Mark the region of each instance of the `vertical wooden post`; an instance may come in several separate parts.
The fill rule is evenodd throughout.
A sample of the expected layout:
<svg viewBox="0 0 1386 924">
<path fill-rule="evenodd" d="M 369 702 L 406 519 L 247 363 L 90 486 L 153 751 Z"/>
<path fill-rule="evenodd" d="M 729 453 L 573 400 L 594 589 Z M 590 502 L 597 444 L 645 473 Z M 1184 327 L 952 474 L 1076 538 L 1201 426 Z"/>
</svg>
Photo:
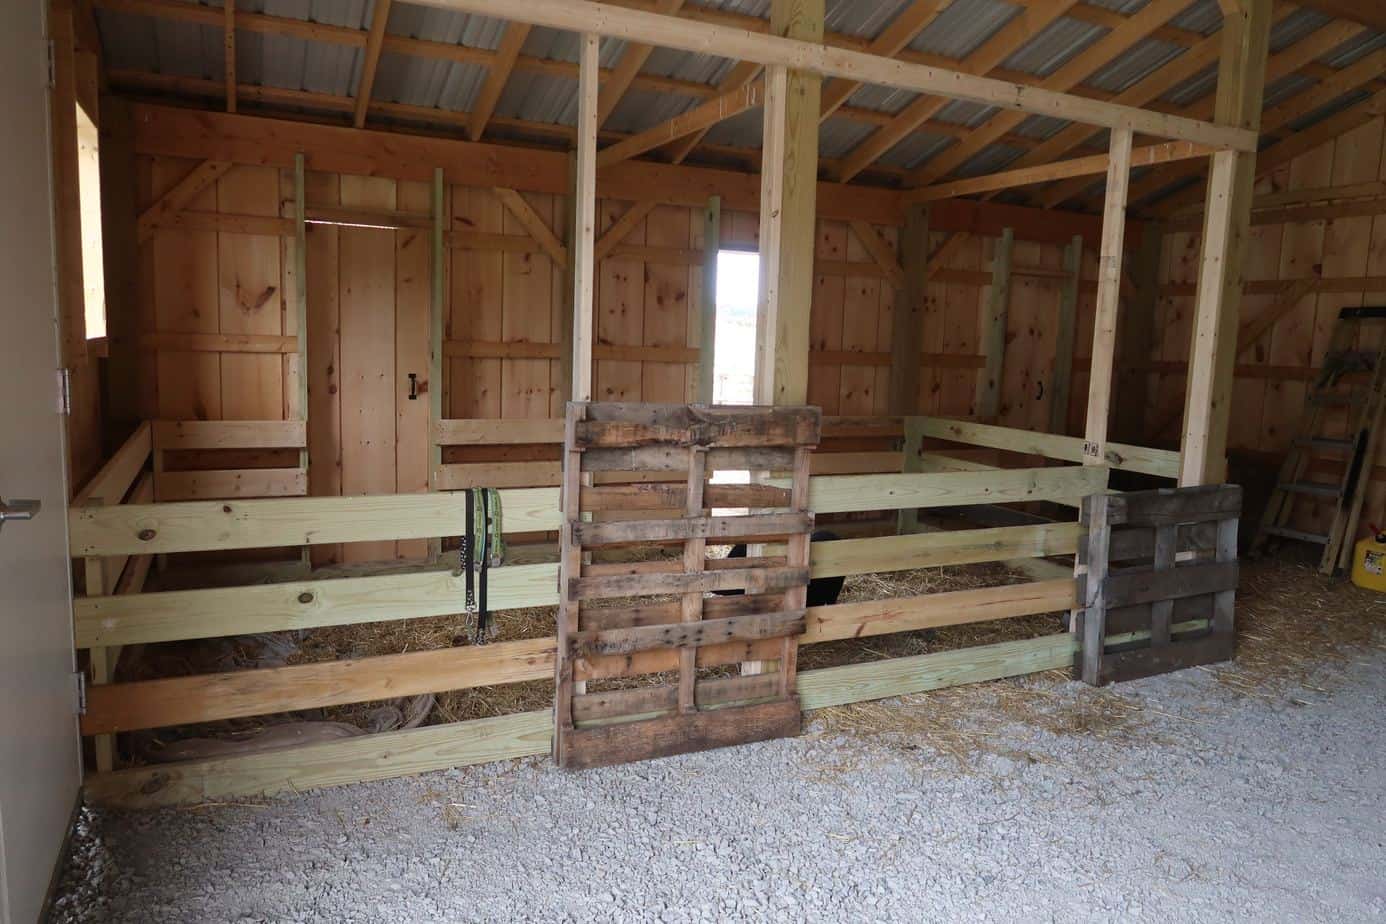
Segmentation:
<svg viewBox="0 0 1386 924">
<path fill-rule="evenodd" d="M 1076 235 L 1065 249 L 1063 265 L 1067 275 L 1061 290 L 1056 330 L 1056 350 L 1050 385 L 1049 432 L 1062 435 L 1067 433 L 1076 333 L 1076 318 L 1077 300 L 1081 283 L 1083 243 L 1082 235 Z"/>
<path fill-rule="evenodd" d="M 923 468 L 919 453 L 924 434 L 924 417 L 907 415 L 903 419 L 903 439 L 901 471 L 906 474 L 921 472 Z M 897 533 L 902 535 L 915 533 L 920 531 L 918 508 L 905 508 L 898 511 L 897 518 Z"/>
<path fill-rule="evenodd" d="M 1249 232 L 1256 154 L 1221 150 L 1212 155 L 1205 205 L 1202 245 L 1189 363 L 1181 451 L 1180 486 L 1221 483 L 1225 476 L 1225 461 L 1242 283 L 1242 261 Z M 1271 15 L 1271 0 L 1236 0 L 1224 4 L 1224 23 L 1214 120 L 1219 124 L 1259 130 Z"/>
<path fill-rule="evenodd" d="M 571 401 L 586 401 L 592 398 L 592 351 L 594 328 L 596 193 L 596 156 L 598 116 L 599 71 L 598 66 L 599 36 L 584 32 L 579 49 L 579 107 L 577 125 L 577 151 L 574 182 L 574 233 L 570 248 L 570 258 L 574 271 L 572 374 Z"/>
<path fill-rule="evenodd" d="M 308 355 L 306 257 L 306 170 L 304 153 L 296 152 L 294 164 L 294 212 L 295 230 L 293 260 L 294 285 L 292 294 L 296 341 L 296 351 L 287 364 L 291 369 L 291 374 L 287 377 L 292 386 L 290 390 L 292 407 L 288 416 L 304 421 L 306 435 L 308 415 Z M 308 478 L 309 454 L 306 441 L 299 453 L 299 467 L 304 474 L 305 486 Z M 304 568 L 312 570 L 311 546 L 303 545 L 299 551 Z M 234 53 L 234 45 L 228 47 L 228 53 Z M 228 19 L 228 29 L 232 28 Z"/>
<path fill-rule="evenodd" d="M 700 314 L 700 345 L 697 394 L 697 403 L 710 404 L 714 403 L 715 381 L 715 359 L 717 304 L 717 276 L 720 245 L 721 203 L 720 195 L 710 197 L 704 211 L 704 221 L 702 283 Z"/>
<path fill-rule="evenodd" d="M 920 359 L 923 341 L 922 320 L 928 278 L 928 210 L 921 204 L 910 205 L 900 240 L 899 254 L 904 271 L 904 286 L 897 290 L 892 321 L 890 384 L 888 413 L 892 415 L 911 415 L 919 409 Z"/>
<path fill-rule="evenodd" d="M 986 361 L 977 381 L 974 414 L 979 421 L 992 421 L 998 416 L 1000 409 L 1000 390 L 1003 371 L 1008 309 L 1010 297 L 1013 242 L 1013 229 L 1006 228 L 995 249 L 992 266 L 992 279 L 987 303 L 981 321 L 981 348 Z"/>
<path fill-rule="evenodd" d="M 798 405 L 807 401 L 810 307 L 813 285 L 819 119 L 821 106 L 821 77 L 814 73 L 773 66 L 767 67 L 762 154 L 760 226 L 761 283 L 756 380 L 757 402 L 764 404 Z M 824 0 L 771 0 L 771 33 L 811 42 L 823 41 Z"/>
<path fill-rule="evenodd" d="M 1102 235 L 1098 265 L 1098 278 L 1086 421 L 1084 436 L 1084 464 L 1105 464 L 1111 401 L 1112 379 L 1121 282 L 1123 248 L 1133 134 L 1129 129 L 1114 129 L 1111 134 L 1110 159 L 1107 175 Z"/>
<path fill-rule="evenodd" d="M 1146 444 L 1149 440 L 1145 427 L 1149 388 L 1149 366 L 1156 338 L 1155 316 L 1158 299 L 1159 273 L 1163 241 L 1163 228 L 1154 222 L 1144 225 L 1140 245 L 1134 256 L 1131 275 L 1134 290 L 1121 312 L 1118 342 L 1122 360 L 1118 378 L 1120 385 L 1116 396 L 1113 432 L 1118 440 L 1135 444 Z"/>
<path fill-rule="evenodd" d="M 71 0 L 51 0 L 48 15 L 48 35 L 51 45 L 52 88 L 50 92 L 50 126 L 53 164 L 54 216 L 57 261 L 60 328 L 63 367 L 71 368 L 86 357 L 82 247 L 78 174 L 78 149 L 76 111 L 77 100 L 74 15 Z"/>
<path fill-rule="evenodd" d="M 446 187 L 443 168 L 435 166 L 431 196 L 432 225 L 431 234 L 429 345 L 427 381 L 429 419 L 428 430 L 429 451 L 428 458 L 430 487 L 436 490 L 437 478 L 442 466 L 442 447 L 439 441 L 438 427 L 443 417 L 443 396 L 446 385 L 444 379 L 443 347 L 445 338 L 446 288 Z M 442 538 L 438 537 L 429 540 L 428 555 L 430 561 L 437 561 L 442 553 Z"/>
</svg>

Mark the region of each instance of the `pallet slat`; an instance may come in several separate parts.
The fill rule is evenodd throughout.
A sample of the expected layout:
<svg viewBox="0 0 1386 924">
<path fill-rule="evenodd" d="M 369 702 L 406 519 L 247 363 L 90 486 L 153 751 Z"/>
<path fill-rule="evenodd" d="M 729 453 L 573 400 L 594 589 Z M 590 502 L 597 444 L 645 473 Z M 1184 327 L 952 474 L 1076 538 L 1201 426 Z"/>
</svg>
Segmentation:
<svg viewBox="0 0 1386 924">
<path fill-rule="evenodd" d="M 660 648 L 685 648 L 799 635 L 804 631 L 805 610 L 794 610 L 769 613 L 755 613 L 732 617 L 597 631 L 580 631 L 568 637 L 569 654 L 576 658 L 611 655 L 620 655 Z"/>
<path fill-rule="evenodd" d="M 634 542 L 654 542 L 684 540 L 693 538 L 720 539 L 754 536 L 772 536 L 812 530 L 814 520 L 812 514 L 796 513 L 778 513 L 741 516 L 703 516 L 661 520 L 642 520 L 595 522 L 575 522 L 568 524 L 574 543 L 587 546 Z"/>
</svg>

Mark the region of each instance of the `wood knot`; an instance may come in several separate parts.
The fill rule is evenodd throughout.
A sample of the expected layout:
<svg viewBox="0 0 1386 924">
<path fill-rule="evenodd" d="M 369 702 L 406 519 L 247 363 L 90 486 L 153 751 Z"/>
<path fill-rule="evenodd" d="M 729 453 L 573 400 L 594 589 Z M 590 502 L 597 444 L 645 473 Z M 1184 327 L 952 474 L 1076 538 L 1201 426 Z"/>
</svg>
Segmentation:
<svg viewBox="0 0 1386 924">
<path fill-rule="evenodd" d="M 310 604 L 315 598 L 313 593 L 305 591 L 299 594 L 297 599 L 302 604 Z"/>
<path fill-rule="evenodd" d="M 156 531 L 152 529 L 147 528 L 139 531 L 137 535 L 137 538 L 142 541 L 151 541 L 156 535 Z"/>
</svg>

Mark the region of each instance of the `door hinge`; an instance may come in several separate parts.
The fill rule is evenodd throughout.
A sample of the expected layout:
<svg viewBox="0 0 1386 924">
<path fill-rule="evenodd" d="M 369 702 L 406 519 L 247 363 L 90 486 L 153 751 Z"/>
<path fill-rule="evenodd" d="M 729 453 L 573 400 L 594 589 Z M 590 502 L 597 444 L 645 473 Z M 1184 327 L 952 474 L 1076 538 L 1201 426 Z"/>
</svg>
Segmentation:
<svg viewBox="0 0 1386 924">
<path fill-rule="evenodd" d="M 74 713 L 79 716 L 84 716 L 87 711 L 87 678 L 85 672 L 80 670 L 73 673 L 74 683 Z"/>
<path fill-rule="evenodd" d="M 64 415 L 70 415 L 72 406 L 71 395 L 71 370 L 67 368 L 57 369 L 58 379 L 58 413 Z"/>
</svg>

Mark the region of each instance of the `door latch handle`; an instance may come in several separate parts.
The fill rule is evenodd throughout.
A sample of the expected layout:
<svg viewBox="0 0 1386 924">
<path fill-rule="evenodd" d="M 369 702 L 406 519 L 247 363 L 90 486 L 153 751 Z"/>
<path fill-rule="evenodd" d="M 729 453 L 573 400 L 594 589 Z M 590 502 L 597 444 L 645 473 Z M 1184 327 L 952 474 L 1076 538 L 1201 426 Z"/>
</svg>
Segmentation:
<svg viewBox="0 0 1386 924">
<path fill-rule="evenodd" d="M 418 389 L 418 374 L 410 372 L 408 376 L 410 387 L 408 396 L 408 400 L 417 400 L 419 392 Z"/>
<path fill-rule="evenodd" d="M 24 500 L 18 499 L 7 502 L 0 497 L 0 529 L 7 521 L 25 521 L 33 519 L 40 511 L 41 505 L 40 500 Z"/>
</svg>

